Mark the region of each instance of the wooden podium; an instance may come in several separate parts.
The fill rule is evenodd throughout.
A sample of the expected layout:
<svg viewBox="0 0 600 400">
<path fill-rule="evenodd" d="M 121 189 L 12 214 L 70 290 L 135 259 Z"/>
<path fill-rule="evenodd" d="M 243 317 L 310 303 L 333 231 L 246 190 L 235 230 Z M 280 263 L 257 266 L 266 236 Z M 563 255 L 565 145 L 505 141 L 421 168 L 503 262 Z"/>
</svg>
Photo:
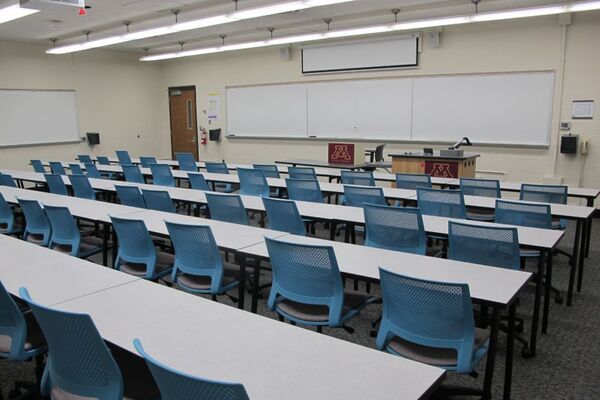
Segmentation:
<svg viewBox="0 0 600 400">
<path fill-rule="evenodd" d="M 465 153 L 461 156 L 440 156 L 439 152 L 434 152 L 431 156 L 420 152 L 416 153 L 406 153 L 392 153 L 388 155 L 392 158 L 392 169 L 393 173 L 429 174 L 433 177 L 452 178 L 459 178 L 463 177 L 470 178 L 475 178 L 476 163 L 476 159 L 481 155 L 473 153 Z"/>
</svg>

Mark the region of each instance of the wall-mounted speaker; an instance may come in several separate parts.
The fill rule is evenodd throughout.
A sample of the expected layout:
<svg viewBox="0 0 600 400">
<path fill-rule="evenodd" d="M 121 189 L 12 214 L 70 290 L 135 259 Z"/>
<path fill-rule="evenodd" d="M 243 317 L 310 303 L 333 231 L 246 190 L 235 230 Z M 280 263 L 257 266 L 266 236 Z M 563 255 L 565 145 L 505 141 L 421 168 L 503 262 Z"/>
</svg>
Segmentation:
<svg viewBox="0 0 600 400">
<path fill-rule="evenodd" d="M 291 57 L 291 47 L 287 46 L 289 47 L 280 48 L 280 58 L 284 61 L 290 61 Z"/>
<path fill-rule="evenodd" d="M 427 41 L 430 48 L 438 48 L 440 45 L 440 33 L 436 31 L 430 31 L 432 32 L 427 32 Z"/>
</svg>

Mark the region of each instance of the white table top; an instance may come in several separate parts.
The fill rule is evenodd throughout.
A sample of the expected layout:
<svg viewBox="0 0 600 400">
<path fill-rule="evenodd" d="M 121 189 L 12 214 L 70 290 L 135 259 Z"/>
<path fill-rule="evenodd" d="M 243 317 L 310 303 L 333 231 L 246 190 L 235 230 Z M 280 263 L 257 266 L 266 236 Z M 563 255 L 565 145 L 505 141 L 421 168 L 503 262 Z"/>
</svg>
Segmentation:
<svg viewBox="0 0 600 400">
<path fill-rule="evenodd" d="M 582 206 L 558 204 L 550 204 L 552 215 L 556 217 L 579 219 L 585 219 L 590 218 L 595 211 L 595 208 Z M 466 206 L 478 207 L 490 209 L 495 209 L 496 199 L 497 198 L 474 196 L 464 196 Z M 535 205 L 544 204 L 548 204 L 550 203 L 538 203 L 508 199 L 501 199 L 504 200 L 518 203 L 537 204 Z"/>
<path fill-rule="evenodd" d="M 334 248 L 340 271 L 344 273 L 379 280 L 379 266 L 390 271 L 412 277 L 444 282 L 467 283 L 473 298 L 492 303 L 507 305 L 528 281 L 531 277 L 530 273 L 461 262 L 433 257 L 424 256 L 338 242 L 303 236 L 288 235 L 279 239 L 296 243 L 330 246 Z M 245 254 L 262 257 L 268 257 L 265 241 L 242 250 Z"/>
<path fill-rule="evenodd" d="M 370 399 L 388 399 L 400 390 L 404 399 L 418 399 L 433 385 L 444 376 L 443 370 L 296 327 L 146 281 L 139 281 L 62 304 L 58 307 L 66 311 L 90 314 L 103 339 L 135 353 L 132 343 L 134 338 L 139 338 L 147 352 L 162 363 L 183 372 L 211 379 L 243 383 L 251 399 L 274 400 L 300 400 L 313 399 L 342 400 L 353 398 Z"/>
<path fill-rule="evenodd" d="M 137 280 L 139 278 L 110 269 L 94 263 L 83 260 L 11 237 L 0 235 L 0 254 L 2 254 L 2 261 L 0 265 L 0 280 L 10 293 L 17 295 L 20 287 L 26 287 L 35 300 L 47 305 L 52 305 Z"/>
</svg>

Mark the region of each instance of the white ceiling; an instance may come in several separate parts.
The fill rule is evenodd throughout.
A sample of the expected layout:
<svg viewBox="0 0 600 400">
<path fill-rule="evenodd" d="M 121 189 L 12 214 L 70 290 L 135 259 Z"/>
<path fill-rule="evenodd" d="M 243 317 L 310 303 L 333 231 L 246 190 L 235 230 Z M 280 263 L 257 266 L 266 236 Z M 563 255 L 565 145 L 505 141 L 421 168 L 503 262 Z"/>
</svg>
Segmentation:
<svg viewBox="0 0 600 400">
<path fill-rule="evenodd" d="M 331 29 L 379 24 L 393 21 L 394 17 L 390 10 L 394 8 L 400 9 L 399 20 L 408 20 L 475 12 L 471 0 L 359 0 L 348 3 L 321 7 L 238 22 L 121 44 L 111 47 L 121 50 L 143 53 L 143 48 L 150 48 L 150 54 L 178 50 L 180 41 L 186 41 L 185 49 L 215 45 L 221 42 L 219 35 L 225 33 L 227 43 L 236 43 L 270 37 L 266 27 L 275 27 L 274 36 L 313 32 L 321 32 L 326 29 L 325 18 L 332 18 Z M 77 16 L 77 8 L 66 6 L 53 6 L 33 15 L 0 25 L 0 40 L 46 43 L 51 47 L 50 38 L 58 38 L 57 46 L 85 41 L 84 31 L 91 31 L 90 38 L 101 38 L 125 32 L 123 21 L 131 21 L 130 30 L 134 31 L 144 28 L 156 27 L 176 22 L 171 10 L 179 9 L 179 22 L 203 17 L 223 14 L 234 10 L 235 3 L 231 0 L 87 0 L 86 4 L 91 6 L 86 16 Z M 565 2 L 558 0 L 482 0 L 478 7 L 480 12 L 544 5 Z M 263 5 L 276 3 L 282 0 L 239 0 L 239 10 Z"/>
</svg>

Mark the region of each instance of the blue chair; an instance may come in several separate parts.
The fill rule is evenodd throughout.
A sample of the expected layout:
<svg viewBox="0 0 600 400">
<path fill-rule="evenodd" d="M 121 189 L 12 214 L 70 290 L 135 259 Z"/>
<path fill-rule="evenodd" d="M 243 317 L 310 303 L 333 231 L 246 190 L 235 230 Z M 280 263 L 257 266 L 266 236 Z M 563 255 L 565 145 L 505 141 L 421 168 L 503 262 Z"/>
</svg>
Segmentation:
<svg viewBox="0 0 600 400">
<path fill-rule="evenodd" d="M 193 154 L 189 153 L 177 152 L 175 156 L 181 171 L 194 172 L 198 172 L 198 168 Z"/>
<path fill-rule="evenodd" d="M 115 269 L 122 271 L 129 274 L 151 280 L 157 280 L 171 273 L 175 259 L 173 255 L 157 250 L 145 225 L 144 220 L 136 220 L 119 218 L 111 216 L 111 220 L 119 242 L 118 251 L 115 263 Z"/>
<path fill-rule="evenodd" d="M 148 156 L 140 156 L 140 162 L 143 168 L 148 168 L 153 164 L 157 164 L 157 160 L 156 157 Z"/>
<path fill-rule="evenodd" d="M 463 192 L 464 195 L 487 197 L 496 198 L 501 198 L 500 182 L 497 180 L 482 179 L 460 178 L 460 188 Z M 477 208 L 473 208 L 467 211 L 467 219 L 474 220 L 492 222 L 494 221 L 494 211 L 492 210 Z"/>
<path fill-rule="evenodd" d="M 518 233 L 517 228 L 475 225 L 450 221 L 448 222 L 448 259 L 471 263 L 518 270 L 520 267 L 520 255 Z"/>
<path fill-rule="evenodd" d="M 279 169 L 278 169 L 277 165 L 269 164 L 253 164 L 253 169 L 258 169 L 264 172 L 266 178 L 274 178 L 279 179 L 280 177 Z"/>
<path fill-rule="evenodd" d="M 79 161 L 79 162 L 84 164 L 89 163 L 93 163 L 93 161 L 90 155 L 78 155 L 77 158 Z"/>
<path fill-rule="evenodd" d="M 107 165 L 105 166 L 111 165 L 111 163 L 109 157 L 105 156 L 97 156 L 96 158 L 99 165 Z"/>
<path fill-rule="evenodd" d="M 34 160 L 30 160 L 30 162 L 33 168 L 34 172 L 41 173 L 46 173 L 45 167 L 41 161 L 41 160 L 36 159 Z"/>
<path fill-rule="evenodd" d="M 227 222 L 245 225 L 250 225 L 249 221 L 248 214 L 239 195 L 232 195 L 218 194 L 207 192 L 206 197 L 211 219 Z"/>
<path fill-rule="evenodd" d="M 51 173 L 54 174 L 63 175 L 67 175 L 67 174 L 63 165 L 62 162 L 51 161 L 49 162 Z"/>
<path fill-rule="evenodd" d="M 95 163 L 86 163 L 84 164 L 86 173 L 88 178 L 99 179 L 103 178 L 102 177 Z"/>
<path fill-rule="evenodd" d="M 352 185 L 371 186 L 375 186 L 375 180 L 372 172 L 368 171 L 353 171 L 341 170 L 341 183 L 344 185 Z"/>
<path fill-rule="evenodd" d="M 206 162 L 205 167 L 208 173 L 229 174 L 229 170 L 227 166 L 224 162 L 219 163 L 217 162 Z M 212 185 L 215 190 L 222 191 L 227 193 L 231 193 L 236 190 L 231 183 L 217 183 Z"/>
<path fill-rule="evenodd" d="M 286 178 L 286 186 L 288 193 L 289 200 L 314 202 L 319 203 L 324 203 L 323 196 L 318 180 L 306 179 L 298 179 Z"/>
<path fill-rule="evenodd" d="M 188 178 L 192 189 L 204 191 L 211 191 L 211 190 L 203 175 L 199 173 L 188 173 Z"/>
<path fill-rule="evenodd" d="M 70 175 L 69 178 L 75 197 L 92 200 L 97 200 L 96 193 L 91 185 L 87 176 L 83 175 Z"/>
<path fill-rule="evenodd" d="M 175 179 L 169 166 L 165 164 L 150 164 L 150 168 L 152 175 L 153 184 L 156 185 L 174 187 L 176 186 Z"/>
<path fill-rule="evenodd" d="M 132 207 L 143 208 L 147 208 L 144 198 L 141 193 L 137 186 L 131 186 L 115 185 L 116 192 L 121 204 Z"/>
<path fill-rule="evenodd" d="M 166 212 L 173 213 L 177 213 L 176 208 L 168 192 L 160 190 L 150 190 L 142 189 L 142 194 L 147 208 L 153 210 Z"/>
<path fill-rule="evenodd" d="M 396 187 L 402 189 L 415 190 L 420 187 L 425 188 L 432 188 L 431 176 L 426 174 L 412 174 L 396 173 Z"/>
<path fill-rule="evenodd" d="M 142 174 L 138 166 L 136 165 L 122 165 L 122 168 L 125 179 L 128 182 L 144 184 L 145 182 L 144 176 Z"/>
<path fill-rule="evenodd" d="M 240 195 L 264 196 L 268 197 L 270 194 L 270 190 L 264 173 L 262 170 L 245 168 L 238 168 L 237 171 L 240 183 Z"/>
<path fill-rule="evenodd" d="M 277 312 L 281 318 L 286 318 L 293 322 L 305 325 L 316 326 L 319 332 L 322 326 L 337 327 L 342 327 L 347 320 L 356 315 L 368 304 L 374 300 L 371 296 L 344 290 L 342 279 L 332 246 L 303 245 L 269 238 L 265 238 L 273 274 L 272 284 L 268 304 L 269 308 Z"/>
<path fill-rule="evenodd" d="M 16 182 L 14 180 L 11 175 L 7 174 L 0 173 L 0 186 L 3 186 L 12 187 L 16 188 L 17 186 Z"/>
<path fill-rule="evenodd" d="M 409 207 L 394 207 L 371 204 L 364 204 L 363 208 L 365 217 L 365 245 L 367 246 L 422 255 L 426 255 L 427 243 L 427 239 L 420 209 Z"/>
<path fill-rule="evenodd" d="M 99 399 L 152 398 L 158 394 L 158 390 L 153 384 L 152 377 L 146 372 L 145 365 L 127 352 L 116 347 L 109 349 L 97 330 L 90 316 L 85 314 L 78 314 L 52 309 L 33 301 L 26 288 L 21 288 L 18 293 L 29 305 L 45 336 L 48 346 L 48 357 L 41 385 L 41 394 L 56 399 L 77 399 L 90 398 Z"/>
<path fill-rule="evenodd" d="M 16 223 L 14 213 L 12 208 L 6 201 L 2 194 L 0 192 L 0 234 L 9 235 L 15 235 L 20 233 L 22 229 L 20 225 Z"/>
<path fill-rule="evenodd" d="M 50 193 L 67 196 L 69 195 L 67 187 L 63 179 L 62 175 L 54 174 L 45 174 L 44 176 L 49 189 Z"/>
<path fill-rule="evenodd" d="M 209 226 L 179 224 L 165 221 L 175 252 L 175 261 L 171 277 L 174 284 L 178 284 L 184 290 L 193 293 L 221 295 L 239 286 L 240 270 L 239 266 L 223 261 L 217 244 Z"/>
<path fill-rule="evenodd" d="M 315 169 L 311 167 L 288 167 L 288 172 L 289 178 L 294 179 L 306 179 L 317 180 L 318 178 L 316 174 Z"/>
<path fill-rule="evenodd" d="M 430 189 L 418 187 L 417 190 L 417 199 L 418 205 L 424 215 L 430 215 L 451 218 L 466 219 L 466 209 L 462 190 Z"/>
<path fill-rule="evenodd" d="M 380 277 L 383 306 L 382 322 L 376 340 L 376 345 L 378 349 L 409 359 L 460 373 L 471 373 L 487 352 L 489 345 L 489 331 L 474 326 L 473 308 L 468 285 L 424 280 L 399 275 L 380 268 Z"/>
<path fill-rule="evenodd" d="M 263 203 L 265 207 L 267 218 L 267 225 L 268 229 L 276 230 L 302 236 L 306 235 L 306 230 L 305 226 L 294 201 L 279 199 L 275 199 L 267 197 L 262 197 Z"/>
<path fill-rule="evenodd" d="M 551 206 L 548 204 L 539 204 L 525 203 L 502 200 L 496 200 L 495 222 L 502 224 L 522 226 L 545 229 L 552 229 L 552 223 Z"/>
<path fill-rule="evenodd" d="M 133 163 L 128 151 L 122 150 L 118 150 L 117 149 L 116 154 L 118 161 L 121 166 L 126 165 L 133 165 Z"/>
<path fill-rule="evenodd" d="M 80 164 L 78 163 L 69 163 L 69 168 L 71 172 L 72 175 L 82 175 L 84 174 L 83 169 L 82 169 Z"/>
<path fill-rule="evenodd" d="M 31 200 L 21 199 L 17 198 L 18 202 L 24 215 L 26 225 L 24 230 L 23 239 L 29 242 L 46 247 L 48 246 L 51 236 L 51 226 L 47 216 L 37 200 Z"/>
<path fill-rule="evenodd" d="M 83 234 L 79 229 L 75 220 L 67 207 L 45 205 L 44 209 L 50 223 L 52 232 L 49 244 L 51 249 L 77 257 L 82 258 L 87 258 L 95 254 L 100 253 L 103 249 L 103 239 L 91 235 Z"/>
<path fill-rule="evenodd" d="M 363 207 L 364 203 L 383 205 L 387 205 L 383 191 L 383 189 L 379 187 L 351 186 L 344 184 L 344 204 L 348 206 L 359 207 Z"/>
<path fill-rule="evenodd" d="M 520 192 L 520 200 L 538 202 L 557 204 L 567 204 L 568 196 L 568 187 L 561 185 L 546 185 L 522 184 Z M 563 230 L 567 228 L 567 220 L 557 218 L 553 220 L 553 229 L 561 229 Z"/>
<path fill-rule="evenodd" d="M 206 400 L 220 399 L 235 400 L 250 400 L 243 384 L 215 381 L 189 375 L 175 370 L 161 363 L 149 355 L 143 347 L 139 339 L 134 339 L 133 344 L 137 351 L 145 360 L 159 388 L 162 399 L 183 399 Z"/>
</svg>

